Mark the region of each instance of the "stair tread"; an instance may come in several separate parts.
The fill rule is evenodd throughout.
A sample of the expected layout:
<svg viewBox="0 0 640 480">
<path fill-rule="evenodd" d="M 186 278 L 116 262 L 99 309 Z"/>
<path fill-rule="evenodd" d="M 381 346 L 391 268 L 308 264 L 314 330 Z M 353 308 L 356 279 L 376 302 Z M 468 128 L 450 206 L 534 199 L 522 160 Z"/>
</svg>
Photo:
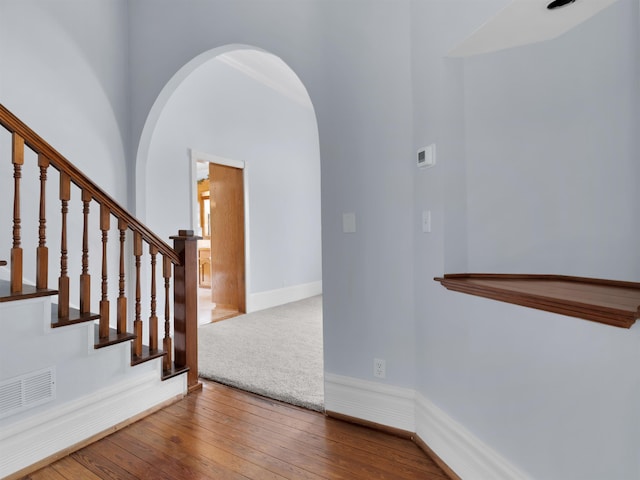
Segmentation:
<svg viewBox="0 0 640 480">
<path fill-rule="evenodd" d="M 55 328 L 95 320 L 100 318 L 100 315 L 95 313 L 82 313 L 77 309 L 69 306 L 69 315 L 65 317 L 58 317 L 58 304 L 51 304 L 51 326 Z"/>
<path fill-rule="evenodd" d="M 95 326 L 95 341 L 94 348 L 98 349 L 132 340 L 136 338 L 135 334 L 127 332 L 122 333 L 118 333 L 116 329 L 109 328 L 109 337 L 102 339 L 99 338 L 99 326 L 97 323 Z"/>
<path fill-rule="evenodd" d="M 189 367 L 183 366 L 184 367 L 179 367 L 175 365 L 176 364 L 172 362 L 171 366 L 168 370 L 163 370 L 162 375 L 162 380 L 164 381 L 189 371 Z"/>
<path fill-rule="evenodd" d="M 36 286 L 23 284 L 21 293 L 11 293 L 11 285 L 9 281 L 5 280 L 0 280 L 0 302 L 7 302 L 33 298 L 57 295 L 59 291 L 48 289 L 37 289 Z"/>
<path fill-rule="evenodd" d="M 140 356 L 136 356 L 133 351 L 135 346 L 132 343 L 132 355 L 131 364 L 132 366 L 136 365 L 158 358 L 163 357 L 167 353 L 164 351 L 159 349 L 151 350 L 148 346 L 144 345 L 142 347 L 142 352 Z"/>
</svg>

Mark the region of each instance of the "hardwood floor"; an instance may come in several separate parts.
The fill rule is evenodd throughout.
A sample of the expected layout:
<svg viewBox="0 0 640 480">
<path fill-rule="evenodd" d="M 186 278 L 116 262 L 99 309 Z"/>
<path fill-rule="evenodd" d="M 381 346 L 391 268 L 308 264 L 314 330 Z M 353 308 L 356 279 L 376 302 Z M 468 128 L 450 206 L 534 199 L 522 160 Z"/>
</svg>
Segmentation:
<svg viewBox="0 0 640 480">
<path fill-rule="evenodd" d="M 205 380 L 203 391 L 189 395 L 185 399 L 58 461 L 47 467 L 24 478 L 33 480 L 158 479 L 174 480 L 195 479 L 346 479 L 350 480 L 395 479 L 448 480 L 444 472 L 411 441 L 327 417 L 321 414 L 240 391 Z"/>
</svg>

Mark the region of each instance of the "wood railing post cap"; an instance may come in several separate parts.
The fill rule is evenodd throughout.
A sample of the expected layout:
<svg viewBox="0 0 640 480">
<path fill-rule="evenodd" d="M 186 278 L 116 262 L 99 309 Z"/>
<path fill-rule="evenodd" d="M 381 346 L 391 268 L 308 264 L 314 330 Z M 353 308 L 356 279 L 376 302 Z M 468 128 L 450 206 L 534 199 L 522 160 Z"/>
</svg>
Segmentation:
<svg viewBox="0 0 640 480">
<path fill-rule="evenodd" d="M 194 231 L 192 230 L 179 230 L 177 235 L 175 236 L 171 236 L 170 239 L 174 239 L 193 240 L 198 240 L 202 238 L 202 237 L 194 235 Z"/>
</svg>

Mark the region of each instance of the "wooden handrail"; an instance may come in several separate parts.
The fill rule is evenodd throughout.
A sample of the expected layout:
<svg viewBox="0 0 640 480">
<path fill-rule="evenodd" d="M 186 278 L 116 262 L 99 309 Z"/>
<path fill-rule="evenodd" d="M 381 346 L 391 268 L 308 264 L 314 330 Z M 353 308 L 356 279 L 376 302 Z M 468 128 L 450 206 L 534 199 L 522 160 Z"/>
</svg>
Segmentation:
<svg viewBox="0 0 640 480">
<path fill-rule="evenodd" d="M 98 203 L 109 207 L 110 213 L 120 220 L 125 221 L 131 230 L 139 233 L 146 242 L 158 248 L 159 252 L 171 259 L 172 263 L 179 264 L 180 258 L 173 248 L 165 242 L 146 226 L 128 212 L 117 202 L 88 178 L 85 174 L 72 164 L 62 155 L 7 109 L 4 105 L 0 103 L 0 124 L 9 131 L 17 134 L 24 139 L 24 143 L 37 153 L 45 156 L 56 169 L 70 177 L 72 182 L 84 191 L 88 191 Z"/>
<path fill-rule="evenodd" d="M 23 285 L 22 250 L 21 185 L 25 146 L 37 154 L 40 171 L 39 185 L 40 189 L 38 220 L 37 277 L 36 294 L 58 294 L 56 326 L 99 319 L 95 347 L 99 348 L 123 341 L 133 340 L 132 365 L 163 356 L 163 379 L 188 371 L 187 385 L 190 392 L 201 387 L 197 375 L 197 237 L 189 230 L 180 230 L 173 239 L 174 247 L 169 245 L 127 211 L 76 167 L 0 103 L 0 124 L 12 135 L 13 195 L 13 223 L 12 234 L 10 299 L 29 298 L 29 292 L 34 288 Z M 59 172 L 60 272 L 57 291 L 48 290 L 48 252 L 46 233 L 47 220 L 45 199 L 47 169 L 50 165 Z M 91 292 L 99 289 L 92 286 L 89 271 L 89 226 L 90 204 L 94 199 L 99 207 L 99 233 L 102 250 L 99 260 L 101 264 L 99 314 L 91 314 L 90 309 Z M 70 271 L 67 219 L 73 184 L 80 190 L 82 203 L 82 240 L 80 273 Z M 116 329 L 111 329 L 110 308 L 108 244 L 113 216 L 117 221 L 119 255 L 118 262 L 119 268 L 110 278 L 118 277 L 117 319 Z M 133 322 L 134 334 L 127 332 L 127 300 L 125 292 L 125 246 L 127 229 L 133 231 L 133 254 L 135 260 L 135 318 Z M 141 258 L 143 254 L 143 242 L 148 244 L 151 267 L 151 283 L 149 329 L 149 346 L 143 346 Z M 161 255 L 165 297 L 163 350 L 159 350 L 156 275 L 157 255 Z M 70 277 L 79 280 L 80 310 L 70 307 Z M 173 264 L 174 268 L 173 301 L 169 298 Z M 173 342 L 171 336 L 171 303 L 173 307 Z M 5 266 L 8 262 L 1 260 L 0 266 Z"/>
</svg>

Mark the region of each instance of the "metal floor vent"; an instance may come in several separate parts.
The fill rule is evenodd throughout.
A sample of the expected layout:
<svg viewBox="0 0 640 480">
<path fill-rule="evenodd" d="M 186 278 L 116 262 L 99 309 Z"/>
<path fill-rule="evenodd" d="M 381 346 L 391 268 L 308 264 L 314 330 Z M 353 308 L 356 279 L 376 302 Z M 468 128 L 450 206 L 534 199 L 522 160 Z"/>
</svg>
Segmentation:
<svg viewBox="0 0 640 480">
<path fill-rule="evenodd" d="M 55 399 L 55 367 L 49 367 L 49 368 L 27 374 L 0 382 L 0 419 L 33 407 L 46 403 Z"/>
</svg>

